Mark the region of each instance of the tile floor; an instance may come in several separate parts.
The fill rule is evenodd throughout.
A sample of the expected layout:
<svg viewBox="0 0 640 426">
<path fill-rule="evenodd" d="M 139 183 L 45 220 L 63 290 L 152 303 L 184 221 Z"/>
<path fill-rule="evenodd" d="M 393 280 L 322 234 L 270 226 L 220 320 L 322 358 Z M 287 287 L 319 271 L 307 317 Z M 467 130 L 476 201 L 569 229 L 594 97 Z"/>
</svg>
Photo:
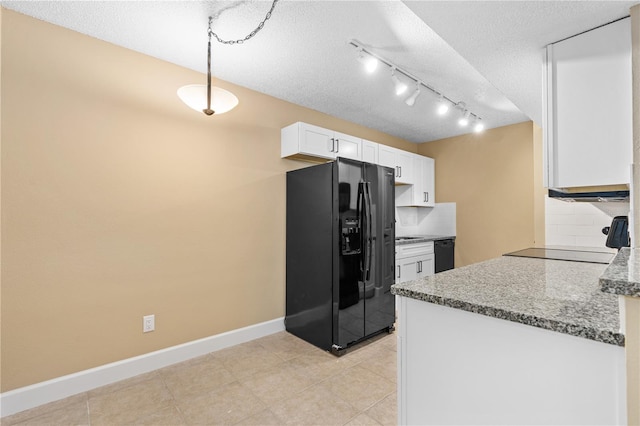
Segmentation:
<svg viewBox="0 0 640 426">
<path fill-rule="evenodd" d="M 226 349 L 4 418 L 0 421 L 3 426 L 26 425 L 323 425 L 395 425 L 397 421 L 396 386 L 396 334 L 384 334 L 338 358 L 315 347 L 285 332 L 281 332 Z"/>
</svg>

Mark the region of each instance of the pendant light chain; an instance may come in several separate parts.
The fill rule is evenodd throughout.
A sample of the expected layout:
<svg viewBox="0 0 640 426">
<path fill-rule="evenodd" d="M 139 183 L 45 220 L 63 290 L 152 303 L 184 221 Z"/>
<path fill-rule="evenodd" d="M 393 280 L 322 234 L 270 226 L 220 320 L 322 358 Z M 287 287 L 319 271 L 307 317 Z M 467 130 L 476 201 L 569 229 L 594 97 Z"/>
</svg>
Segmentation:
<svg viewBox="0 0 640 426">
<path fill-rule="evenodd" d="M 265 17 L 255 29 L 250 33 L 242 39 L 232 40 L 223 40 L 211 29 L 212 17 L 209 17 L 209 37 L 214 36 L 219 43 L 231 45 L 236 44 L 242 44 L 250 39 L 256 35 L 264 26 L 267 20 L 269 20 L 276 5 L 279 0 L 274 0 L 270 9 L 267 13 Z"/>
</svg>

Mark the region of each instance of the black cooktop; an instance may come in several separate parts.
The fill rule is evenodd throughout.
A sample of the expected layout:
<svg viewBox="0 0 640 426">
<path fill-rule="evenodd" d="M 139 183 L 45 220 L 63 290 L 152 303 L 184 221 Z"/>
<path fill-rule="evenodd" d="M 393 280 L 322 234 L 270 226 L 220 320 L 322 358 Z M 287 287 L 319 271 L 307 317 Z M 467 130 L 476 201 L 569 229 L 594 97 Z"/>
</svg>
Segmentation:
<svg viewBox="0 0 640 426">
<path fill-rule="evenodd" d="M 537 248 L 529 248 L 505 254 L 505 256 L 527 257 L 581 262 L 594 263 L 609 264 L 615 255 L 615 253 L 607 252 L 586 251 L 563 249 Z"/>
</svg>

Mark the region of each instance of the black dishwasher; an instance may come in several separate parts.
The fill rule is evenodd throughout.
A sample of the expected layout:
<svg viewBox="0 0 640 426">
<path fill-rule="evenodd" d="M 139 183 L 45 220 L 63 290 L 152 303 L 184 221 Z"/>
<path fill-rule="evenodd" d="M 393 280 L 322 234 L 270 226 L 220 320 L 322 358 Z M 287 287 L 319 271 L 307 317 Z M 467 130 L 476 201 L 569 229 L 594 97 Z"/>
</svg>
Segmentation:
<svg viewBox="0 0 640 426">
<path fill-rule="evenodd" d="M 443 239 L 434 241 L 435 266 L 434 271 L 436 273 L 448 270 L 454 268 L 454 249 L 455 243 L 454 239 Z"/>
</svg>

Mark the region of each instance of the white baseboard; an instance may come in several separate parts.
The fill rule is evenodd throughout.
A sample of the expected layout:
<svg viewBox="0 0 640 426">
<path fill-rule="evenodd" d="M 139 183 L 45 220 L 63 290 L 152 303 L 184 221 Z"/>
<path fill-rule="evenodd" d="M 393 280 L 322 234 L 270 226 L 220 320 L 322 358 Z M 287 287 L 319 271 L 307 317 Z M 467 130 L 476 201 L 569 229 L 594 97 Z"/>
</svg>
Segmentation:
<svg viewBox="0 0 640 426">
<path fill-rule="evenodd" d="M 209 353 L 285 330 L 283 317 L 234 330 L 138 356 L 93 368 L 13 390 L 0 394 L 0 417 L 7 416 L 51 402 L 161 368 Z"/>
</svg>

